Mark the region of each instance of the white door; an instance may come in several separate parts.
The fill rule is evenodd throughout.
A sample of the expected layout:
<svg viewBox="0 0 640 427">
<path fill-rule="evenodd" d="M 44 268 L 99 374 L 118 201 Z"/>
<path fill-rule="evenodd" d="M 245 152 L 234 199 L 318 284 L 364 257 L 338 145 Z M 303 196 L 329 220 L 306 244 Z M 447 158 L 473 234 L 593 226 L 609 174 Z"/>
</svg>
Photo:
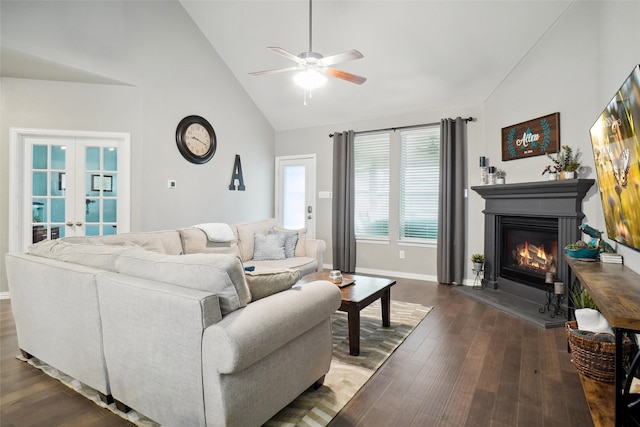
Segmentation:
<svg viewBox="0 0 640 427">
<path fill-rule="evenodd" d="M 55 239 L 67 236 L 92 236 L 113 234 L 129 231 L 130 221 L 129 192 L 129 134 L 26 130 L 17 130 L 11 129 L 12 164 L 10 189 L 11 195 L 10 218 L 10 251 L 24 251 L 30 244 L 46 239 Z"/>
<path fill-rule="evenodd" d="M 315 238 L 315 193 L 316 189 L 315 176 L 315 154 L 295 156 L 276 157 L 276 199 L 275 203 L 276 209 L 276 217 L 280 225 L 285 228 L 292 229 L 307 228 L 307 235 L 311 238 Z"/>
</svg>

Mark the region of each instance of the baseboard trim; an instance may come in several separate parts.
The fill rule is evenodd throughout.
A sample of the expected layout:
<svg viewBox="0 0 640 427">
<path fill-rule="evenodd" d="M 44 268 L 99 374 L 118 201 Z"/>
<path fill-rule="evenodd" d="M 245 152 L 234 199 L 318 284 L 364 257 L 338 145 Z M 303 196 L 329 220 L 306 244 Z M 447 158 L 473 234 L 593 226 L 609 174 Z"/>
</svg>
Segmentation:
<svg viewBox="0 0 640 427">
<path fill-rule="evenodd" d="M 9 292 L 0 292 L 0 300 L 6 299 L 10 299 L 10 295 Z"/>
<path fill-rule="evenodd" d="M 360 268 L 356 267 L 356 274 L 370 274 L 374 275 L 395 277 L 416 280 L 420 280 L 432 282 L 437 283 L 437 277 L 432 275 L 413 273 L 398 271 L 385 270 L 366 268 Z M 467 286 L 473 286 L 473 279 L 465 279 L 462 285 Z M 332 265 L 323 264 L 323 269 L 332 269 Z"/>
</svg>

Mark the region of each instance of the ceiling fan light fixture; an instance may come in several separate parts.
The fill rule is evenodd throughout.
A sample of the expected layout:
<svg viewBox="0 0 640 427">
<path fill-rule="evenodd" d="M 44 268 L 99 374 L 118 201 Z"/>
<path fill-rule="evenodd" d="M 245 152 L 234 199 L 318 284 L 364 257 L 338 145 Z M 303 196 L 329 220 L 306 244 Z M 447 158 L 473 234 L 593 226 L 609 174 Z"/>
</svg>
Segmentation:
<svg viewBox="0 0 640 427">
<path fill-rule="evenodd" d="M 310 91 L 320 87 L 324 85 L 327 81 L 327 77 L 321 73 L 317 70 L 313 69 L 306 69 L 296 74 L 293 78 L 295 83 L 306 90 Z"/>
</svg>

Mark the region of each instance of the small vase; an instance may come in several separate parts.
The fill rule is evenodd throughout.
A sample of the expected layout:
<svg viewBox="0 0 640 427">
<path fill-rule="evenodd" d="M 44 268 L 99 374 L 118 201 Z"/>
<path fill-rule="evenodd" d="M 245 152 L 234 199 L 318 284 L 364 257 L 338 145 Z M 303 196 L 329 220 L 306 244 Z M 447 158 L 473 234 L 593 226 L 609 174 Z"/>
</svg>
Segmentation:
<svg viewBox="0 0 640 427">
<path fill-rule="evenodd" d="M 473 263 L 473 270 L 477 272 L 481 272 L 483 269 L 483 263 Z"/>
<path fill-rule="evenodd" d="M 574 179 L 575 177 L 575 171 L 563 171 L 564 179 Z"/>
<path fill-rule="evenodd" d="M 505 178 L 504 178 L 498 177 L 500 178 L 496 178 L 496 184 L 505 184 Z"/>
<path fill-rule="evenodd" d="M 553 181 L 557 180 L 557 173 L 553 172 L 550 172 L 549 175 L 548 180 Z"/>
</svg>

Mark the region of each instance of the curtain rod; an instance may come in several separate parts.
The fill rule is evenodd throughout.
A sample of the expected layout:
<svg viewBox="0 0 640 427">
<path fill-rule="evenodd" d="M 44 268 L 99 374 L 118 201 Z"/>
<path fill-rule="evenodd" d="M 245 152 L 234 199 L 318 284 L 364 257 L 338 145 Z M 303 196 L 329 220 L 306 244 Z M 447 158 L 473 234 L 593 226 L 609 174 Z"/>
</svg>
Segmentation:
<svg viewBox="0 0 640 427">
<path fill-rule="evenodd" d="M 435 123 L 430 123 L 414 125 L 403 126 L 397 127 L 387 128 L 372 130 L 356 132 L 360 134 L 365 133 L 371 133 L 387 131 L 394 131 L 401 129 L 405 129 L 416 128 L 436 125 L 441 123 L 439 122 L 433 122 Z M 471 122 L 475 119 L 472 117 L 462 119 L 466 122 Z M 335 135 L 332 133 L 328 135 L 331 139 Z"/>
</svg>

